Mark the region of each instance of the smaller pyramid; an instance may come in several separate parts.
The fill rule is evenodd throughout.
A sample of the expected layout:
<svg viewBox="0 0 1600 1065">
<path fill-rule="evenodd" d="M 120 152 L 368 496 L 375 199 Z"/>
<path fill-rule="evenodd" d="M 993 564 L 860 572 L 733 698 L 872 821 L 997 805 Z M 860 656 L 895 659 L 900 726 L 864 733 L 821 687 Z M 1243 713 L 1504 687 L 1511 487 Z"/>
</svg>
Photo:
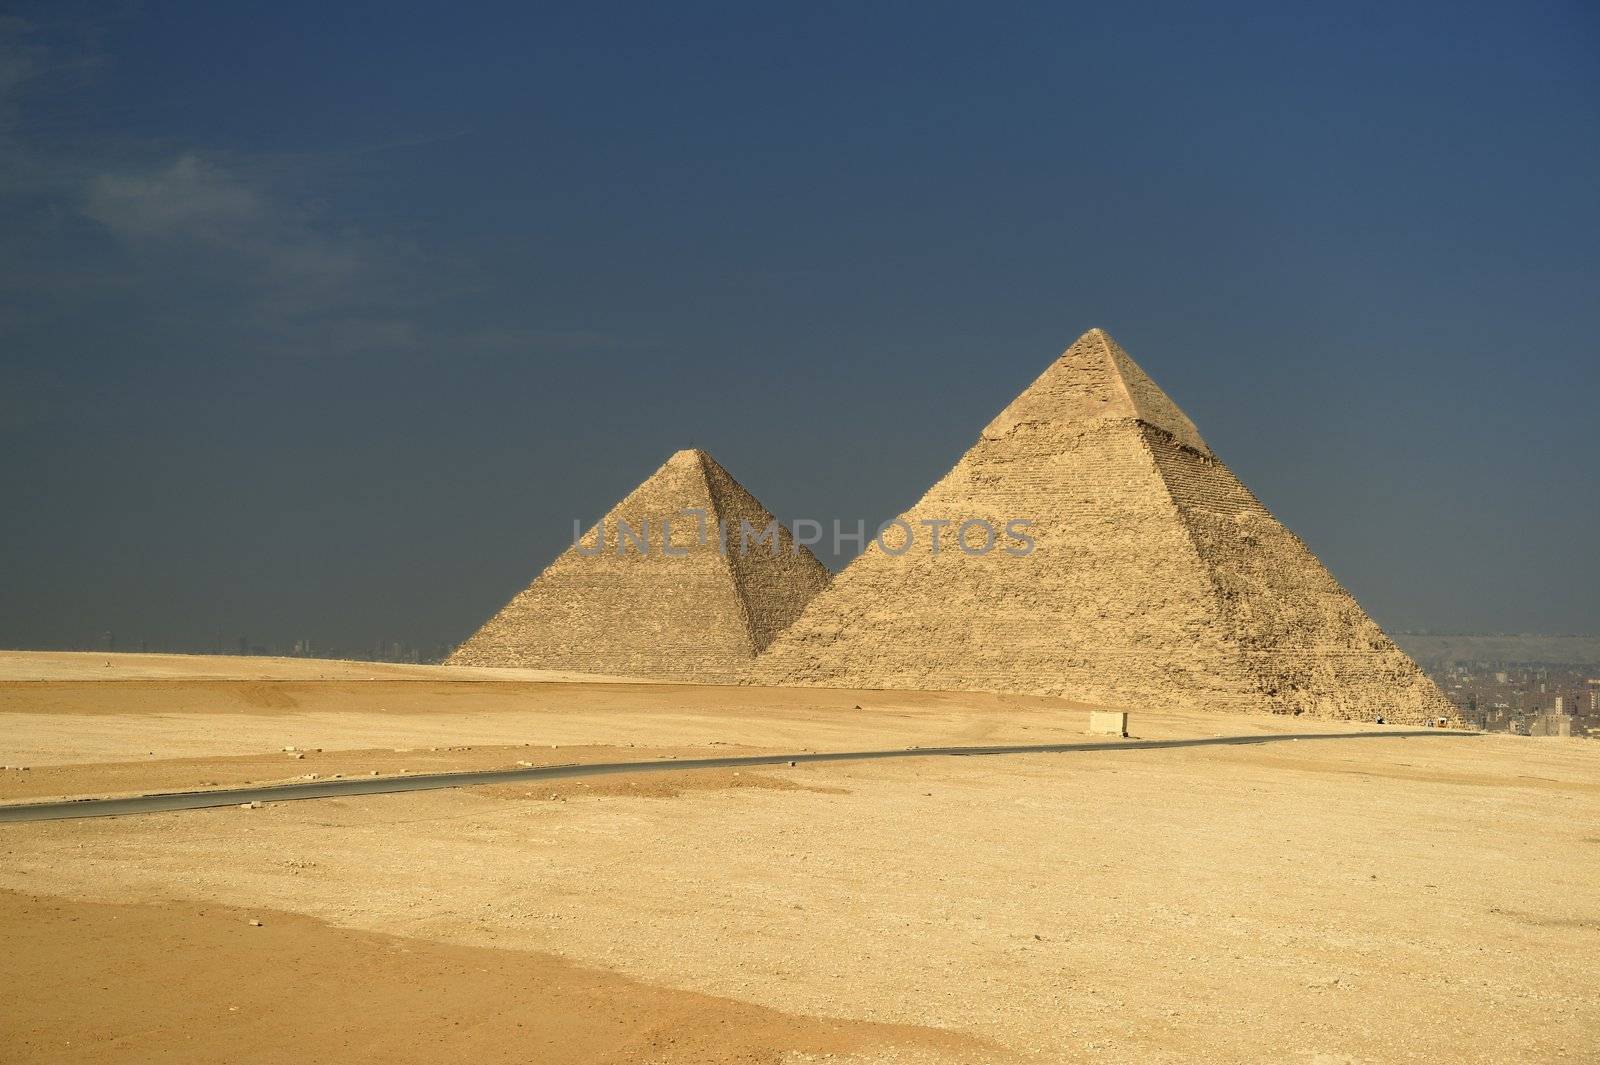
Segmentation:
<svg viewBox="0 0 1600 1065">
<path fill-rule="evenodd" d="M 755 659 L 829 581 L 827 570 L 744 487 L 704 451 L 679 450 L 447 658 L 448 664 L 519 667 L 715 683 L 741 680 Z M 774 541 L 757 543 L 755 537 L 770 527 L 777 529 Z M 743 524 L 754 530 L 741 551 Z"/>
</svg>

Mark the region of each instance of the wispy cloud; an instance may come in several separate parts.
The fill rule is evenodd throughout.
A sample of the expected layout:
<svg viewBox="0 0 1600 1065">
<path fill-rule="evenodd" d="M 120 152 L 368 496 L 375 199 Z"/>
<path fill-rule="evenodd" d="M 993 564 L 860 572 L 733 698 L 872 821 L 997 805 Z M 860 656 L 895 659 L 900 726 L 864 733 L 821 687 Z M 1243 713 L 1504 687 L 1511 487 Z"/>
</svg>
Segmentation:
<svg viewBox="0 0 1600 1065">
<path fill-rule="evenodd" d="M 10 239 L 0 246 L 0 289 L 20 311 L 0 314 L 1 328 L 57 301 L 86 306 L 103 297 L 157 351 L 307 358 L 399 352 L 444 358 L 574 352 L 614 347 L 621 341 L 604 333 L 517 320 L 518 307 L 508 307 L 508 320 L 466 319 L 461 310 L 485 281 L 472 263 L 425 250 L 412 240 L 342 222 L 310 193 L 331 159 L 438 141 L 437 137 L 333 149 L 260 155 L 165 145 L 100 131 L 70 120 L 81 109 L 85 86 L 101 67 L 89 42 L 95 33 L 54 34 L 49 45 L 23 20 L 0 17 L 0 222 Z"/>
<path fill-rule="evenodd" d="M 143 170 L 99 173 L 88 181 L 82 200 L 82 213 L 122 243 L 145 279 L 180 300 L 185 282 L 210 291 L 226 288 L 242 305 L 239 309 L 256 343 L 287 345 L 302 355 L 413 347 L 421 331 L 412 314 L 419 302 L 425 260 L 415 246 L 329 225 L 308 209 L 273 192 L 235 167 L 192 152 Z"/>
<path fill-rule="evenodd" d="M 123 289 L 146 323 L 167 323 L 169 348 L 182 349 L 200 332 L 212 350 L 291 352 L 305 356 L 410 348 L 422 333 L 416 318 L 426 305 L 425 258 L 413 244 L 332 223 L 300 199 L 277 189 L 267 175 L 282 172 L 281 161 L 191 149 L 175 151 L 121 136 L 69 133 L 74 102 L 100 65 L 89 42 L 93 32 L 45 34 L 25 20 L 0 16 L 0 223 L 11 238 L 0 249 L 0 288 L 30 304 L 26 296 Z"/>
<path fill-rule="evenodd" d="M 356 234 L 322 231 L 305 211 L 276 200 L 235 173 L 190 152 L 153 170 L 137 173 L 104 173 L 92 178 L 86 191 L 84 213 L 129 244 L 165 253 L 208 257 L 207 268 L 216 268 L 218 258 L 230 269 L 241 271 L 277 309 L 288 312 L 321 308 L 358 294 L 352 291 L 362 280 L 374 278 L 383 262 L 374 241 Z M 403 249 L 391 247 L 382 251 L 403 254 Z"/>
<path fill-rule="evenodd" d="M 260 196 L 193 155 L 182 156 L 160 172 L 146 175 L 101 175 L 90 185 L 86 213 L 120 234 L 132 238 L 197 239 L 235 245 L 246 231 L 260 227 L 266 213 Z"/>
</svg>

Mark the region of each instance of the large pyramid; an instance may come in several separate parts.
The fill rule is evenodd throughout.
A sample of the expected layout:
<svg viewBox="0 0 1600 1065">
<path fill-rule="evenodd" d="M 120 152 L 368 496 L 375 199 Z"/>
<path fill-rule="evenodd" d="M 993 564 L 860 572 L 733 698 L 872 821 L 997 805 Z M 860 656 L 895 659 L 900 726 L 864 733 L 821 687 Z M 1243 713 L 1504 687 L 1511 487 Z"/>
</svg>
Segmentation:
<svg viewBox="0 0 1600 1065">
<path fill-rule="evenodd" d="M 1300 540 L 1282 526 L 1214 455 L 1191 421 L 1103 330 L 1085 333 L 991 423 L 953 469 L 901 518 L 916 536 L 908 550 L 901 527 L 868 546 L 762 655 L 755 675 L 764 682 L 834 686 L 1008 691 L 1055 694 L 1129 707 L 1263 711 L 1385 721 L 1460 720 L 1454 707 L 1345 592 Z M 1000 532 L 996 548 L 983 555 L 951 549 L 950 539 L 961 522 L 981 518 Z M 1012 519 L 1030 520 L 1031 553 L 1022 539 L 1003 532 Z M 923 520 L 950 520 L 936 554 Z M 982 547 L 982 526 L 974 526 L 968 543 Z"/>
<path fill-rule="evenodd" d="M 678 451 L 464 643 L 446 660 L 451 664 L 509 666 L 712 682 L 744 678 L 754 659 L 828 581 L 827 570 L 779 525 L 777 553 L 757 542 L 740 551 L 742 521 L 759 533 L 774 521 L 771 514 L 710 456 L 699 450 Z M 670 528 L 671 553 L 663 549 L 663 528 Z"/>
</svg>

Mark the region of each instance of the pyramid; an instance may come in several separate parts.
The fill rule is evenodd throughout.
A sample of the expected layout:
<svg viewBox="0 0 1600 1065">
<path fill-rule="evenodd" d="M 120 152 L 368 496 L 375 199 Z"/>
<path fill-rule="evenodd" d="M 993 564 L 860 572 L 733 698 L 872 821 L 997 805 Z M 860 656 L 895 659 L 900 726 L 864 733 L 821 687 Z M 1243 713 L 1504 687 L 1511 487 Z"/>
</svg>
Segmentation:
<svg viewBox="0 0 1600 1065">
<path fill-rule="evenodd" d="M 1104 331 L 1087 332 L 985 428 L 976 444 L 900 521 L 852 562 L 761 657 L 755 675 L 764 683 L 857 687 L 1005 691 L 1061 695 L 1127 708 L 1263 711 L 1394 722 L 1459 721 L 1457 710 L 1362 610 L 1298 538 L 1277 521 L 1212 452 L 1188 417 Z M 949 549 L 949 539 L 961 522 L 980 518 L 999 532 L 994 550 L 981 554 Z M 936 553 L 924 520 L 950 520 Z M 1033 523 L 1009 537 L 1005 526 L 1016 518 Z M 973 548 L 984 546 L 981 525 L 968 532 Z"/>
<path fill-rule="evenodd" d="M 827 570 L 779 525 L 776 555 L 765 542 L 740 550 L 741 522 L 760 532 L 774 521 L 771 514 L 710 456 L 699 450 L 681 450 L 674 455 L 448 657 L 449 664 L 523 667 L 708 682 L 742 679 L 756 657 L 828 581 Z M 673 553 L 663 550 L 664 527 Z"/>
</svg>

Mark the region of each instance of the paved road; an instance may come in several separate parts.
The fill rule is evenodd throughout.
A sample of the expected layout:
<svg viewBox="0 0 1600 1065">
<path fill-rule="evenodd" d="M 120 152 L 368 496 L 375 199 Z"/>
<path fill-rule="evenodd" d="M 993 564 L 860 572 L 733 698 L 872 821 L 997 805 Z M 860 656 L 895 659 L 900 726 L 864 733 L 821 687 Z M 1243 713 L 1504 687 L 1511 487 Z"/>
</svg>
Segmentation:
<svg viewBox="0 0 1600 1065">
<path fill-rule="evenodd" d="M 804 753 L 541 766 L 528 768 L 347 779 L 107 798 L 0 805 L 0 823 L 131 815 L 240 805 L 251 802 L 271 802 L 430 790 L 488 784 L 574 778 L 612 774 L 754 767 L 800 763 L 861 761 L 896 758 L 962 757 L 1099 751 L 1104 752 L 1214 746 L 1239 746 L 1296 741 L 1339 740 L 1409 737 L 1438 739 L 1461 738 L 1477 734 L 1443 729 L 1409 731 L 1251 735 L 1169 740 L 1114 740 L 1058 744 L 931 747 L 866 751 Z"/>
</svg>

